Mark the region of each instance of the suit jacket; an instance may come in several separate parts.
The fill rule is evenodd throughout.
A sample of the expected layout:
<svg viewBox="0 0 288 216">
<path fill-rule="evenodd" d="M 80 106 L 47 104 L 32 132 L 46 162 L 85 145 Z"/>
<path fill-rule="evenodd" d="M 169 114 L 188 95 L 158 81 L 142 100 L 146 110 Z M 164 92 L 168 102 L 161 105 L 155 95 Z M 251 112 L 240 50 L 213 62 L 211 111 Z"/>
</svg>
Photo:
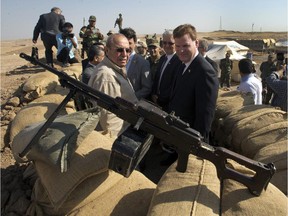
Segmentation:
<svg viewBox="0 0 288 216">
<path fill-rule="evenodd" d="M 152 81 L 150 71 L 150 66 L 148 61 L 144 59 L 141 55 L 137 54 L 134 55 L 134 56 L 127 72 L 127 75 L 132 85 L 135 92 L 137 98 L 139 99 L 143 98 L 147 98 L 150 96 L 152 89 Z"/>
<path fill-rule="evenodd" d="M 162 66 L 164 62 L 165 58 L 165 55 L 161 56 L 155 77 L 153 84 L 152 90 L 152 94 L 156 95 L 158 96 L 157 103 L 161 106 L 164 111 L 168 111 L 169 98 L 170 98 L 171 93 L 174 81 L 175 78 L 177 73 L 177 69 L 181 63 L 181 62 L 176 54 L 174 54 L 172 58 L 171 58 L 164 71 L 163 72 L 160 84 L 159 85 L 159 81 L 161 73 Z"/>
<path fill-rule="evenodd" d="M 41 37 L 42 39 L 42 34 L 47 34 L 55 36 L 62 31 L 62 27 L 65 22 L 65 19 L 63 15 L 55 13 L 56 12 L 51 12 L 49 13 L 40 15 L 39 19 L 34 29 L 33 36 L 33 40 L 37 40 L 38 37 L 41 32 Z"/>
<path fill-rule="evenodd" d="M 218 67 L 217 63 L 207 56 L 204 58 L 211 64 L 215 71 L 218 76 Z"/>
<path fill-rule="evenodd" d="M 198 54 L 188 67 L 183 75 L 181 71 L 177 71 L 177 76 L 174 84 L 170 100 L 169 111 L 175 111 L 175 115 L 180 117 L 184 121 L 190 124 L 190 127 L 200 132 L 206 142 L 208 142 L 209 137 L 209 133 L 214 115 L 215 110 L 219 84 L 217 76 L 213 68 L 204 58 L 204 57 Z"/>
</svg>

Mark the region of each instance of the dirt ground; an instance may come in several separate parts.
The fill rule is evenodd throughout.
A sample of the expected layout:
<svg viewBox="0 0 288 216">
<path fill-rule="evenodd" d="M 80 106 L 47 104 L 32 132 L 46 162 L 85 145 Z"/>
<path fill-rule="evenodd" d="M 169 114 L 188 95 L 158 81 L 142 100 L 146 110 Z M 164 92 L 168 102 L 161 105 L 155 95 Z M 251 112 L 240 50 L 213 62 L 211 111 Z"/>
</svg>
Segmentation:
<svg viewBox="0 0 288 216">
<path fill-rule="evenodd" d="M 32 44 L 31 39 L 24 39 L 26 40 L 1 41 L 1 70 L 0 74 L 1 78 L 1 147 L 1 179 L 10 179 L 6 177 L 12 174 L 14 169 L 22 170 L 15 162 L 9 146 L 9 124 L 13 118 L 7 118 L 9 111 L 9 106 L 7 106 L 7 101 L 14 96 L 21 94 L 21 86 L 31 75 L 37 71 L 41 71 L 42 69 L 29 63 L 25 60 L 19 57 L 19 53 L 23 52 L 27 54 L 31 54 L 31 50 Z M 238 38 L 245 39 L 255 39 L 274 38 L 275 40 L 287 38 L 287 33 L 283 32 L 275 33 L 276 32 L 256 33 L 230 32 L 220 31 L 222 32 L 199 33 L 198 38 L 205 38 L 208 40 L 229 40 Z M 259 53 L 255 52 L 253 60 L 258 64 L 265 60 L 266 60 L 267 53 Z M 40 40 L 37 45 L 39 51 L 39 55 L 44 62 L 44 48 Z M 153 181 L 157 182 L 161 176 L 155 175 Z M 157 157 L 157 155 L 159 150 L 153 150 Z M 161 172 L 166 170 L 164 166 Z M 3 180 L 1 180 L 1 185 L 2 187 Z M 20 105 L 19 108 L 24 105 Z"/>
</svg>

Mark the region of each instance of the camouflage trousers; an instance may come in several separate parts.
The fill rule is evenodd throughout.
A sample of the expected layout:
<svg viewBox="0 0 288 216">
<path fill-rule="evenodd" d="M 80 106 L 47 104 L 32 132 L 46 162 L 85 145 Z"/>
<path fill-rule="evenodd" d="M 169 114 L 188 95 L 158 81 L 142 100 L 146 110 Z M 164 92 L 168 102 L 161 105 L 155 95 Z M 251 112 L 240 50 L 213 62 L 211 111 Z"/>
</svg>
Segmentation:
<svg viewBox="0 0 288 216">
<path fill-rule="evenodd" d="M 228 88 L 230 88 L 231 84 L 231 71 L 229 72 L 221 72 L 220 81 L 220 85 L 222 88 L 225 83 Z"/>
</svg>

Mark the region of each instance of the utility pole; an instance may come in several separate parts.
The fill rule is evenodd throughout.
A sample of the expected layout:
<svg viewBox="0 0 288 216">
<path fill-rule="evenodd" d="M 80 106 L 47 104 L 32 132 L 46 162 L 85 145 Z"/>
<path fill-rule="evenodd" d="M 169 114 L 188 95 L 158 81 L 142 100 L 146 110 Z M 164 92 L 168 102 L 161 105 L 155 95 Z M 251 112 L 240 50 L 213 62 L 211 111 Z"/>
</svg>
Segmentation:
<svg viewBox="0 0 288 216">
<path fill-rule="evenodd" d="M 83 26 L 85 26 L 85 17 L 83 17 Z"/>
</svg>

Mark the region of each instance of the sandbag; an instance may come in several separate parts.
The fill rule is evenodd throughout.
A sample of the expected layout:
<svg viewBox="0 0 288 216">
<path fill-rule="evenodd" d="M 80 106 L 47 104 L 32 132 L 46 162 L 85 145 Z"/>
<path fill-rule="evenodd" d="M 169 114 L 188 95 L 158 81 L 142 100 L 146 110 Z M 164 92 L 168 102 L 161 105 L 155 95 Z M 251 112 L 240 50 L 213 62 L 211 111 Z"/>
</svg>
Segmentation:
<svg viewBox="0 0 288 216">
<path fill-rule="evenodd" d="M 63 72 L 64 72 L 71 77 L 72 77 L 79 81 L 80 79 L 80 77 L 82 73 L 82 63 L 76 63 L 69 66 L 70 67 L 63 68 Z"/>
<path fill-rule="evenodd" d="M 76 149 L 89 134 L 95 129 L 99 119 L 99 108 L 93 108 L 85 111 L 77 112 L 71 114 L 58 117 L 52 122 L 36 143 L 34 143 L 27 155 L 21 159 L 19 156 L 38 132 L 45 122 L 34 124 L 27 127 L 14 137 L 11 148 L 15 159 L 18 163 L 32 161 L 38 162 L 41 161 L 54 167 L 62 172 L 66 171 L 69 165 L 69 162 Z"/>
<path fill-rule="evenodd" d="M 234 149 L 231 145 L 232 136 L 231 135 L 232 130 L 235 124 L 242 119 L 255 115 L 255 113 L 262 112 L 262 110 L 264 110 L 268 108 L 272 108 L 272 106 L 268 105 L 256 105 L 252 105 L 242 106 L 241 108 L 237 108 L 230 110 L 229 114 L 224 117 L 218 118 L 220 119 L 214 118 L 214 119 L 212 123 L 211 130 L 211 132 L 213 136 L 214 142 L 219 146 L 227 147 L 231 149 Z"/>
<path fill-rule="evenodd" d="M 87 178 L 74 189 L 63 204 L 57 209 L 53 208 L 50 202 L 47 194 L 40 180 L 37 181 L 34 187 L 32 195 L 32 202 L 26 214 L 30 216 L 47 215 L 65 215 L 74 216 L 99 215 L 103 216 L 114 215 L 124 215 L 131 216 L 138 215 L 136 216 L 146 215 L 148 210 L 151 199 L 156 186 L 142 174 L 135 170 L 128 179 L 112 171 L 105 171 L 107 172 L 100 173 Z"/>
<path fill-rule="evenodd" d="M 110 139 L 93 130 L 83 141 L 77 149 L 70 161 L 69 169 L 63 173 L 50 164 L 44 162 L 40 160 L 34 161 L 37 173 L 44 187 L 47 192 L 48 196 L 53 208 L 58 209 L 62 205 L 73 190 L 82 182 L 89 177 L 100 173 L 107 172 L 108 168 L 108 164 L 110 155 L 110 151 L 114 140 Z"/>
<path fill-rule="evenodd" d="M 283 120 L 285 121 L 278 122 L 267 126 L 251 133 L 242 141 L 241 146 L 241 151 L 240 153 L 247 157 L 252 158 L 256 155 L 259 150 L 264 147 L 274 143 L 287 140 L 287 130 L 288 124 L 287 120 Z"/>
<path fill-rule="evenodd" d="M 58 80 L 59 79 L 58 76 L 48 71 L 47 71 L 39 73 L 35 74 L 34 74 L 24 83 L 23 87 L 23 91 L 27 92 L 34 92 L 33 95 L 35 98 L 40 97 L 44 95 L 52 92 L 55 90 L 56 86 L 60 84 Z"/>
<path fill-rule="evenodd" d="M 183 216 L 188 215 L 203 215 L 207 216 L 214 215 L 218 215 L 222 212 L 222 216 L 247 215 L 263 215 L 267 216 L 274 215 L 287 215 L 287 198 L 282 192 L 273 185 L 269 183 L 266 191 L 263 191 L 259 197 L 252 195 L 246 187 L 239 183 L 233 180 L 223 180 L 222 199 L 220 201 L 220 183 L 216 175 L 216 169 L 211 162 L 189 155 L 188 170 L 184 173 L 180 173 L 176 171 L 176 163 L 171 165 L 161 179 L 157 186 L 150 205 L 148 215 L 162 215 L 179 215 Z M 243 173 L 251 175 L 252 172 L 232 161 L 231 165 Z"/>
<path fill-rule="evenodd" d="M 42 97 L 36 99 L 24 107 L 19 111 L 18 112 L 16 116 L 11 123 L 10 128 L 10 142 L 12 142 L 15 136 L 23 129 L 27 126 L 31 125 L 35 123 L 38 123 L 44 120 L 47 120 L 56 109 L 66 96 L 67 92 L 67 90 L 65 90 L 61 89 L 61 91 L 54 93 L 45 95 Z M 70 102 L 66 105 L 64 109 L 60 110 L 59 115 L 64 115 L 75 112 L 75 107 L 73 102 L 71 100 L 71 104 Z"/>
<path fill-rule="evenodd" d="M 223 183 L 224 184 L 222 193 L 222 203 L 221 207 L 223 216 L 230 216 L 256 215 L 269 216 L 276 215 L 274 216 L 283 215 L 287 215 L 287 197 L 276 187 L 273 184 L 269 183 L 266 191 L 263 191 L 259 197 L 252 195 L 247 189 L 247 188 L 240 183 L 230 179 L 226 179 Z M 229 164 L 236 169 L 248 175 L 253 175 L 254 173 L 250 170 L 240 165 L 235 163 Z"/>
<path fill-rule="evenodd" d="M 231 142 L 232 148 L 236 151 L 240 151 L 240 146 L 242 141 L 253 132 L 270 125 L 278 122 L 285 121 L 287 118 L 287 113 L 283 111 L 272 108 L 265 108 L 267 109 L 262 109 L 257 113 L 248 117 L 240 119 L 233 127 L 231 127 L 232 132 L 231 135 L 232 137 Z"/>
<path fill-rule="evenodd" d="M 224 93 L 220 91 L 220 93 L 218 93 L 218 98 L 217 98 L 215 114 L 215 119 L 218 119 L 226 117 L 231 111 L 236 110 L 248 105 L 253 105 L 254 103 L 253 95 L 251 94 L 242 94 L 239 92 L 235 90 L 234 91 L 224 92 Z"/>
<path fill-rule="evenodd" d="M 276 168 L 276 172 L 273 176 L 271 180 L 271 184 L 272 183 L 285 194 L 287 195 L 287 144 L 287 140 L 281 140 L 283 141 L 276 142 L 264 147 L 258 151 L 254 158 L 254 160 L 259 161 L 266 164 L 271 162 L 274 163 L 274 164 Z"/>
</svg>

